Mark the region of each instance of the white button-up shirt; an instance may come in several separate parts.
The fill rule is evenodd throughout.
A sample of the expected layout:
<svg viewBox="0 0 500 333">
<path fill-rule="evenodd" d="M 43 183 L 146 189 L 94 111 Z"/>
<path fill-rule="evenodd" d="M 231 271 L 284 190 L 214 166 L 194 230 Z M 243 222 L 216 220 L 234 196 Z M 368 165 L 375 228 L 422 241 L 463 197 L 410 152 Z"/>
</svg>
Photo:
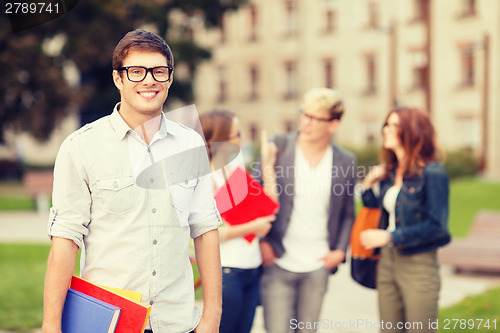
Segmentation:
<svg viewBox="0 0 500 333">
<path fill-rule="evenodd" d="M 275 261 L 277 265 L 289 271 L 297 273 L 311 272 L 324 266 L 323 258 L 330 250 L 328 242 L 328 211 L 330 202 L 332 178 L 333 149 L 329 145 L 318 165 L 314 169 L 310 166 L 300 147 L 296 144 L 295 155 L 295 186 L 293 208 L 288 228 L 283 239 L 284 254 Z"/>
<path fill-rule="evenodd" d="M 148 326 L 156 333 L 190 331 L 196 326 L 200 318 L 200 314 L 194 303 L 193 275 L 188 255 L 189 237 L 195 238 L 208 231 L 218 228 L 221 223 L 213 198 L 211 177 L 203 139 L 194 131 L 169 120 L 162 113 L 160 129 L 152 139 L 149 146 L 126 124 L 119 114 L 117 105 L 113 113 L 81 128 L 66 139 L 61 146 L 55 163 L 53 201 L 48 228 L 49 235 L 73 240 L 82 249 L 81 272 L 82 277 L 98 284 L 136 291 L 142 293 L 142 302 L 153 305 Z"/>
</svg>

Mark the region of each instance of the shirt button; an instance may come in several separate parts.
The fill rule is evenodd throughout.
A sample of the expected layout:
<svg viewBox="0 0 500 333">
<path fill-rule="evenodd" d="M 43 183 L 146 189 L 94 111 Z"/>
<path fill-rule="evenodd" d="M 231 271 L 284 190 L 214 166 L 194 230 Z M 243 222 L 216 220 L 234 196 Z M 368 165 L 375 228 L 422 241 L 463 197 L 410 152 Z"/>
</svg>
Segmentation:
<svg viewBox="0 0 500 333">
<path fill-rule="evenodd" d="M 150 183 L 154 183 L 154 179 L 152 178 L 150 178 L 149 181 Z"/>
<path fill-rule="evenodd" d="M 148 147 L 147 150 L 148 153 L 152 152 L 151 151 L 150 147 Z"/>
<path fill-rule="evenodd" d="M 156 239 L 153 241 L 153 245 L 156 245 L 158 243 Z"/>
<path fill-rule="evenodd" d="M 153 271 L 152 274 L 154 276 L 156 276 L 156 271 Z"/>
<path fill-rule="evenodd" d="M 186 177 L 185 182 L 186 186 L 188 183 L 188 179 Z"/>
<path fill-rule="evenodd" d="M 154 302 L 152 300 L 148 303 L 151 305 L 153 305 Z"/>
<path fill-rule="evenodd" d="M 156 213 L 157 209 L 156 211 L 156 208 L 153 208 L 152 211 L 152 213 Z"/>
<path fill-rule="evenodd" d="M 117 188 L 118 186 L 117 182 L 114 182 L 113 185 L 114 188 Z"/>
</svg>

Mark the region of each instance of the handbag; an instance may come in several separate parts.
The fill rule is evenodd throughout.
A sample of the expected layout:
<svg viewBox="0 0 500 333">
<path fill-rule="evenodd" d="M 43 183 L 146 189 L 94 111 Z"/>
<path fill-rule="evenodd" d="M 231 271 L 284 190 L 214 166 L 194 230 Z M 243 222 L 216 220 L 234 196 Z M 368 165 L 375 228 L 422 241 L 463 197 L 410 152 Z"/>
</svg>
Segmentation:
<svg viewBox="0 0 500 333">
<path fill-rule="evenodd" d="M 373 208 L 363 207 L 359 212 L 352 229 L 350 242 L 351 244 L 351 276 L 356 282 L 368 288 L 375 289 L 376 287 L 376 273 L 377 265 L 380 254 L 374 252 L 375 249 L 367 249 L 361 244 L 360 237 L 361 232 L 368 229 L 377 229 L 381 214 L 381 209 L 377 208 Z"/>
</svg>

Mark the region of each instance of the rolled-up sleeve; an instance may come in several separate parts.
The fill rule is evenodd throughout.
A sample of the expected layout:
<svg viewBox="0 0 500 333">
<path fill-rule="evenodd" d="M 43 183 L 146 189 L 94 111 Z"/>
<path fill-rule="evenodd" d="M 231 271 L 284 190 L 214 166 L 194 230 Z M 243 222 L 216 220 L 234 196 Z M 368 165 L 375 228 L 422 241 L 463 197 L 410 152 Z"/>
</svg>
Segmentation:
<svg viewBox="0 0 500 333">
<path fill-rule="evenodd" d="M 196 162 L 199 178 L 193 196 L 193 200 L 190 206 L 189 222 L 191 238 L 195 238 L 209 231 L 219 228 L 222 224 L 219 212 L 218 212 L 214 198 L 213 189 L 211 170 L 210 165 L 206 152 L 203 148 L 197 155 L 197 162 Z M 203 141 L 200 136 L 198 144 L 200 146 L 205 146 Z"/>
<path fill-rule="evenodd" d="M 88 180 L 82 164 L 77 155 L 76 150 L 72 148 L 71 138 L 68 138 L 61 146 L 57 156 L 54 171 L 54 182 L 52 200 L 53 205 L 51 209 L 48 224 L 48 233 L 49 237 L 59 237 L 72 240 L 80 249 L 83 245 L 83 238 L 87 235 L 88 231 L 87 227 L 90 222 L 90 217 L 91 197 L 88 185 Z"/>
</svg>

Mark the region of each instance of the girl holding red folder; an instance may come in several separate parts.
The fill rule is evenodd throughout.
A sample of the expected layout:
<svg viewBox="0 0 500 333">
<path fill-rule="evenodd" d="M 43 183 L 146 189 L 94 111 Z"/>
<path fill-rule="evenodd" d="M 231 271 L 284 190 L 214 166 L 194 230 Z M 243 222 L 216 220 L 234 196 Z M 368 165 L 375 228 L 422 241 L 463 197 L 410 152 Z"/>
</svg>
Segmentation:
<svg viewBox="0 0 500 333">
<path fill-rule="evenodd" d="M 259 245 L 259 237 L 266 236 L 276 216 L 272 215 L 258 218 L 243 224 L 235 225 L 224 224 L 219 230 L 222 273 L 222 294 L 223 302 L 220 332 L 247 333 L 251 330 L 256 307 L 259 301 L 260 278 L 262 260 Z M 244 169 L 240 149 L 240 139 L 241 135 L 238 118 L 232 112 L 224 110 L 215 110 L 201 115 L 200 120 L 204 135 L 209 147 L 209 156 L 213 169 L 214 193 L 226 183 L 227 179 L 236 168 L 240 167 Z M 273 168 L 276 147 L 267 144 L 264 148 L 267 152 L 265 162 Z M 275 183 L 274 170 L 265 180 L 264 188 L 267 194 L 273 196 L 268 191 Z M 250 234 L 257 235 L 250 242 L 242 237 Z"/>
</svg>

